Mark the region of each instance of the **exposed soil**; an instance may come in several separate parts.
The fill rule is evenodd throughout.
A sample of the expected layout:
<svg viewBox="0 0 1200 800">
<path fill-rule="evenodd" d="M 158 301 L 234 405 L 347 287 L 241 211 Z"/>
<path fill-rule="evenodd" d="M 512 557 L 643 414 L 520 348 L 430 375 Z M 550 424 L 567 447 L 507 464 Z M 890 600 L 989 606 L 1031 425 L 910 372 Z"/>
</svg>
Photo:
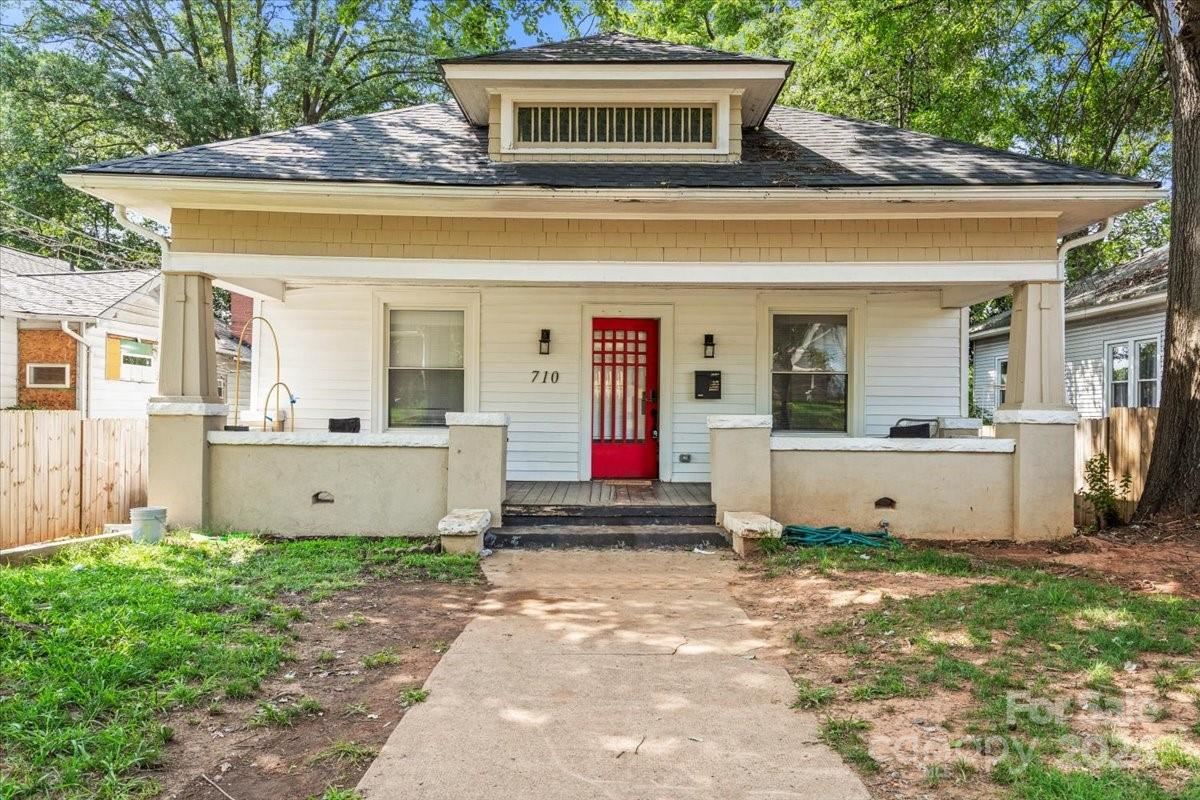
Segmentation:
<svg viewBox="0 0 1200 800">
<path fill-rule="evenodd" d="M 1018 544 L 1006 543 L 970 543 L 949 547 L 987 559 L 1039 565 L 1058 574 L 1084 576 L 1140 592 L 1173 594 L 1200 598 L 1200 520 L 1191 518 L 1127 526 L 1092 535 L 1081 535 L 1055 542 Z"/>
<path fill-rule="evenodd" d="M 406 709 L 405 690 L 420 687 L 441 656 L 473 616 L 485 587 L 380 579 L 323 601 L 299 606 L 305 617 L 292 625 L 295 660 L 283 666 L 281 674 L 264 683 L 258 696 L 250 700 L 219 700 L 217 706 L 176 713 L 167 722 L 175 731 L 164 766 L 153 774 L 163 787 L 162 797 L 171 800 L 297 800 L 324 792 L 330 786 L 353 788 Z M 298 716 L 290 726 L 253 727 L 249 723 L 263 700 L 286 710 L 304 697 L 317 701 L 322 711 Z M 319 757 L 335 742 L 353 742 L 373 751 L 353 761 Z M 363 659 L 386 649 L 394 653 L 398 661 L 371 669 L 364 667 Z"/>
</svg>

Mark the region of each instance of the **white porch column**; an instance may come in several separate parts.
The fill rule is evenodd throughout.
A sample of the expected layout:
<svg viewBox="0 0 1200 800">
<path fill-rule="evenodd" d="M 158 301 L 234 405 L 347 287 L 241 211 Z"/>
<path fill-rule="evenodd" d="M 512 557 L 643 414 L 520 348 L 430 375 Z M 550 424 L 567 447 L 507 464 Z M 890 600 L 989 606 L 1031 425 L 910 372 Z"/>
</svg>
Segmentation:
<svg viewBox="0 0 1200 800">
<path fill-rule="evenodd" d="M 452 512 L 459 509 L 485 509 L 489 511 L 491 524 L 497 527 L 502 526 L 502 507 L 506 492 L 506 452 L 509 415 L 501 413 L 470 413 L 452 412 L 446 414 L 446 423 L 449 429 L 449 443 L 447 489 L 447 511 Z"/>
<path fill-rule="evenodd" d="M 1062 282 L 1024 283 L 1015 286 L 1009 342 L 1009 356 L 1005 403 L 995 412 L 996 436 L 1015 440 L 1013 531 L 1015 540 L 1050 539 L 1069 535 L 1074 531 L 1073 490 L 1074 429 L 1078 416 L 1065 400 L 1064 299 Z"/>
<path fill-rule="evenodd" d="M 211 279 L 206 275 L 166 273 L 163 280 L 161 326 L 159 349 L 159 395 L 151 399 L 148 409 L 149 505 L 167 507 L 168 521 L 172 526 L 203 527 L 209 520 L 209 464 L 207 432 L 224 426 L 227 410 L 216 391 L 216 362 Z"/>
<path fill-rule="evenodd" d="M 769 517 L 771 513 L 771 450 L 770 439 L 772 420 L 771 415 L 729 415 L 707 417 L 710 439 L 710 463 L 711 497 L 716 507 L 716 522 L 721 525 L 727 511 L 758 513 Z"/>
</svg>

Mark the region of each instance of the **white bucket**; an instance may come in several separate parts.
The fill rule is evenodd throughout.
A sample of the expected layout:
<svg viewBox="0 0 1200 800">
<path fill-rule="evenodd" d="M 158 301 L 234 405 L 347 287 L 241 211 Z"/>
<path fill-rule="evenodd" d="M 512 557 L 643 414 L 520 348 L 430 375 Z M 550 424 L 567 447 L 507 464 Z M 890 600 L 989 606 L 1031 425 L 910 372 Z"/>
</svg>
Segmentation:
<svg viewBox="0 0 1200 800">
<path fill-rule="evenodd" d="M 167 509 L 164 507 L 144 507 L 130 509 L 131 535 L 133 541 L 152 544 L 160 541 L 164 537 Z"/>
</svg>

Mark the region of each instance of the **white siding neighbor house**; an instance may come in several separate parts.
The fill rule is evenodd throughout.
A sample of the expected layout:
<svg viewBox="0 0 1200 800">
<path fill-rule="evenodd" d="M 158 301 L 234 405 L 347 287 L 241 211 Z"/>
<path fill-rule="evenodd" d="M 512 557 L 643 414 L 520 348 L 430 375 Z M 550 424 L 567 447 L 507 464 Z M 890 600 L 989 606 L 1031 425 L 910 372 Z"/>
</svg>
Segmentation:
<svg viewBox="0 0 1200 800">
<path fill-rule="evenodd" d="M 1068 402 L 1085 418 L 1102 418 L 1114 407 L 1157 407 L 1159 402 L 1166 309 L 1168 247 L 1162 247 L 1115 268 L 1095 274 L 1067 289 L 1065 323 L 1065 389 Z M 974 372 L 974 403 L 978 410 L 990 416 L 1003 402 L 1008 362 L 1008 336 L 1010 315 L 1007 311 L 996 314 L 974 327 L 970 334 Z"/>
<path fill-rule="evenodd" d="M 77 271 L 66 262 L 0 246 L 0 408 L 13 407 L 76 410 L 91 418 L 145 416 L 148 399 L 155 393 L 158 376 L 159 297 L 163 280 L 157 269 Z"/>
<path fill-rule="evenodd" d="M 1070 428 L 1075 418 L 1062 396 L 1062 238 L 1163 196 L 1158 184 L 776 104 L 792 63 L 608 33 L 570 41 L 441 62 L 451 100 L 164 153 L 82 166 L 62 176 L 69 185 L 114 204 L 117 221 L 136 230 L 127 209 L 166 225 L 162 374 L 151 408 L 151 495 L 180 523 L 304 533 L 432 533 L 450 510 L 488 510 L 492 526 L 534 515 L 530 508 L 602 499 L 615 487 L 650 484 L 658 506 L 701 496 L 719 521 L 726 511 L 764 513 L 782 521 L 876 526 L 883 508 L 894 531 L 935 538 L 1030 538 L 1063 535 L 1071 526 Z M 1013 385 L 995 440 L 969 436 L 979 423 L 968 419 L 968 309 L 974 302 L 1015 292 Z M 214 283 L 254 297 L 252 401 L 271 421 L 235 425 L 218 387 L 209 304 Z M 888 438 L 903 419 L 936 421 L 945 438 Z M 1048 456 L 1065 448 L 1063 475 Z"/>
</svg>

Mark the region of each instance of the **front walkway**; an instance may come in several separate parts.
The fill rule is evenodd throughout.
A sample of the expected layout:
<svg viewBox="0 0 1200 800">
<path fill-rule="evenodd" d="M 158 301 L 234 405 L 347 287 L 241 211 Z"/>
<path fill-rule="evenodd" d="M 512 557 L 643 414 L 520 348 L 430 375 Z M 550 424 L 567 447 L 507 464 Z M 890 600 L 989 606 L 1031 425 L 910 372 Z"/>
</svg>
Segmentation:
<svg viewBox="0 0 1200 800">
<path fill-rule="evenodd" d="M 788 708 L 795 689 L 783 667 L 753 657 L 765 643 L 726 590 L 737 563 L 721 556 L 675 551 L 501 551 L 483 563 L 493 588 L 482 608 L 427 679 L 429 699 L 406 714 L 358 786 L 366 800 L 508 798 L 531 800 L 604 798 L 615 800 L 742 798 L 807 798 L 867 800 L 868 794 L 856 776 L 832 751 L 818 742 L 815 717 Z"/>
</svg>

